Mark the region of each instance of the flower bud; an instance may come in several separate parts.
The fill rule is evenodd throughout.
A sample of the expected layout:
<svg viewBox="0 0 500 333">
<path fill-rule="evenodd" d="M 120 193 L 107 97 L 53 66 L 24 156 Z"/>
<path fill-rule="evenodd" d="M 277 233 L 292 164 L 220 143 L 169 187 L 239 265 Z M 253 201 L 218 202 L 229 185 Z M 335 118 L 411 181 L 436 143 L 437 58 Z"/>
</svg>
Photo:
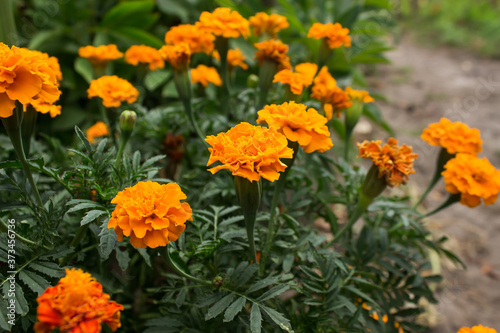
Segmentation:
<svg viewBox="0 0 500 333">
<path fill-rule="evenodd" d="M 216 276 L 212 281 L 212 285 L 217 288 L 221 287 L 224 281 L 224 279 L 220 276 Z"/>
<path fill-rule="evenodd" d="M 247 87 L 252 88 L 256 88 L 258 84 L 259 78 L 258 76 L 254 74 L 250 74 L 247 79 Z"/>
<path fill-rule="evenodd" d="M 132 132 L 137 118 L 137 116 L 135 112 L 130 110 L 126 110 L 121 113 L 119 121 L 120 126 L 120 130 L 123 132 Z"/>
</svg>

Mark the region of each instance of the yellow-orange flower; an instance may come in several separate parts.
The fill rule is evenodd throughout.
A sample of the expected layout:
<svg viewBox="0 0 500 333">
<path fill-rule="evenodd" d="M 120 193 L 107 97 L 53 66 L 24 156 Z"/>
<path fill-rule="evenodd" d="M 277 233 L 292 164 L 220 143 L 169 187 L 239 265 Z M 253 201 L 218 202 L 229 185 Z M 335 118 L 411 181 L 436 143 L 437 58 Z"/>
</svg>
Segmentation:
<svg viewBox="0 0 500 333">
<path fill-rule="evenodd" d="M 405 145 L 399 147 L 397 139 L 389 138 L 388 143 L 381 147 L 381 141 L 365 141 L 362 143 L 358 143 L 359 153 L 358 157 L 368 158 L 372 159 L 374 165 L 378 167 L 379 175 L 378 173 L 379 178 L 384 177 L 388 186 L 396 186 L 400 184 L 405 184 L 409 175 L 415 173 L 413 166 L 414 159 L 417 159 L 418 155 L 412 152 L 412 147 Z"/>
<path fill-rule="evenodd" d="M 40 52 L 16 47 L 9 48 L 6 44 L 0 43 L 0 117 L 4 118 L 12 116 L 16 100 L 26 108 L 27 105 L 33 103 L 45 103 L 52 104 L 58 100 L 61 93 L 58 87 L 59 85 L 58 79 L 61 75 L 56 59 Z"/>
<path fill-rule="evenodd" d="M 245 70 L 249 69 L 248 68 L 248 65 L 244 62 L 246 58 L 243 54 L 240 49 L 236 48 L 238 49 L 232 49 L 228 50 L 227 56 L 227 60 L 228 70 L 230 71 L 236 67 L 238 66 Z"/>
<path fill-rule="evenodd" d="M 353 89 L 350 87 L 346 87 L 345 92 L 349 97 L 351 101 L 359 101 L 365 103 L 369 103 L 374 101 L 374 99 L 370 96 L 368 92 L 363 90 L 357 90 Z"/>
<path fill-rule="evenodd" d="M 80 47 L 79 51 L 78 53 L 80 57 L 85 58 L 89 60 L 93 66 L 97 66 L 99 67 L 104 66 L 110 61 L 118 59 L 123 57 L 123 53 L 118 50 L 117 46 L 113 44 L 103 45 L 95 47 L 96 46 L 90 46 Z"/>
<path fill-rule="evenodd" d="M 229 8 L 220 7 L 215 9 L 212 13 L 205 11 L 201 13 L 197 26 L 201 29 L 216 36 L 227 38 L 237 38 L 241 36 L 246 38 L 250 35 L 249 22 L 236 11 L 234 11 Z"/>
<path fill-rule="evenodd" d="M 480 131 L 477 129 L 471 129 L 466 124 L 459 122 L 452 122 L 445 118 L 441 118 L 440 122 L 431 124 L 425 129 L 420 137 L 431 145 L 440 146 L 446 149 L 449 154 L 466 153 L 475 155 L 481 151 L 482 141 L 480 137 Z"/>
<path fill-rule="evenodd" d="M 109 108 L 112 107 L 120 107 L 122 102 L 134 103 L 137 99 L 139 95 L 138 90 L 131 85 L 128 81 L 117 76 L 113 75 L 114 76 L 104 76 L 92 81 L 91 81 L 89 89 L 87 90 L 88 98 L 96 97 L 100 97 L 104 106 Z"/>
<path fill-rule="evenodd" d="M 474 155 L 459 153 L 456 157 L 448 161 L 445 165 L 442 173 L 448 192 L 455 194 L 461 194 L 461 204 L 465 205 L 472 208 L 478 206 L 481 202 L 482 197 L 485 204 L 488 205 L 495 203 L 500 189 L 500 171 L 494 168 L 486 158 L 480 159 Z"/>
<path fill-rule="evenodd" d="M 181 71 L 187 71 L 190 62 L 191 50 L 188 43 L 183 42 L 175 45 L 168 45 L 162 46 L 159 51 L 163 59 L 170 63 L 172 67 L 176 70 Z"/>
<path fill-rule="evenodd" d="M 149 64 L 149 69 L 153 71 L 159 69 L 164 68 L 164 62 L 160 53 L 157 49 L 144 45 L 132 45 L 125 53 L 125 62 L 130 64 L 136 66 L 140 63 Z"/>
<path fill-rule="evenodd" d="M 312 63 L 303 63 L 295 66 L 295 71 L 293 72 L 289 69 L 284 69 L 278 72 L 274 77 L 273 83 L 279 82 L 280 83 L 289 85 L 290 89 L 293 94 L 298 95 L 302 94 L 303 89 L 306 88 L 312 84 L 314 76 L 317 70 L 317 65 Z"/>
<path fill-rule="evenodd" d="M 192 221 L 192 210 L 189 204 L 181 201 L 187 198 L 181 189 L 179 185 L 175 183 L 161 184 L 150 181 L 145 182 L 140 182 L 133 186 L 119 192 L 112 201 L 116 206 L 108 223 L 108 228 L 114 228 L 119 241 L 123 241 L 123 236 L 130 237 L 130 241 L 133 246 L 137 248 L 155 248 L 161 246 L 166 246 L 171 241 L 176 241 L 185 229 L 185 221 Z"/>
<path fill-rule="evenodd" d="M 338 23 L 333 24 L 333 23 L 324 24 L 320 23 L 314 23 L 310 29 L 307 36 L 308 37 L 316 39 L 325 39 L 330 49 L 338 48 L 342 46 L 349 47 L 351 46 L 351 39 L 349 35 L 349 28 L 344 28 Z"/>
<path fill-rule="evenodd" d="M 496 333 L 498 332 L 494 329 L 482 326 L 483 325 L 479 325 L 471 328 L 465 327 L 461 328 L 457 333 Z"/>
<path fill-rule="evenodd" d="M 52 118 L 56 117 L 56 116 L 61 114 L 61 106 L 48 103 L 40 99 L 36 100 L 32 100 L 30 104 L 36 111 L 41 113 L 44 114 L 49 113 Z"/>
<path fill-rule="evenodd" d="M 296 103 L 292 101 L 277 105 L 266 105 L 263 110 L 258 111 L 258 116 L 257 123 L 262 124 L 266 124 L 271 128 L 285 135 L 288 140 L 299 143 L 306 153 L 310 153 L 314 151 L 323 152 L 330 149 L 333 145 L 328 128 L 326 124 L 328 120 L 319 114 L 315 109 L 311 108 L 307 109 L 305 105 Z"/>
<path fill-rule="evenodd" d="M 271 36 L 272 38 L 276 38 L 277 33 L 281 30 L 289 27 L 289 23 L 285 17 L 274 13 L 270 15 L 264 12 L 259 12 L 254 16 L 250 17 L 249 22 L 250 25 L 253 29 L 254 34 L 257 36 L 264 34 Z"/>
<path fill-rule="evenodd" d="M 339 118 L 341 111 L 351 106 L 352 102 L 347 93 L 339 87 L 337 85 L 336 81 L 328 71 L 327 67 L 325 65 L 314 79 L 314 83 L 312 89 L 311 97 L 319 100 L 322 102 L 326 117 L 329 121 L 333 116 L 334 111 Z"/>
<path fill-rule="evenodd" d="M 191 80 L 193 84 L 198 83 L 202 84 L 204 87 L 208 87 L 209 83 L 212 83 L 217 86 L 222 86 L 222 81 L 217 71 L 214 67 L 210 67 L 203 65 L 199 65 L 195 68 L 191 69 Z"/>
<path fill-rule="evenodd" d="M 165 36 L 165 40 L 166 44 L 171 45 L 176 45 L 182 43 L 188 43 L 191 53 L 198 53 L 202 52 L 208 54 L 212 52 L 214 48 L 214 43 L 215 37 L 214 35 L 203 30 L 197 25 L 185 24 L 173 27 L 167 32 Z"/>
<path fill-rule="evenodd" d="M 116 331 L 121 325 L 120 320 L 120 313 L 123 309 L 123 306 L 113 301 L 109 301 L 110 296 L 102 291 L 102 285 L 98 282 L 88 273 L 83 272 L 81 269 L 66 269 L 66 276 L 60 279 L 56 286 L 47 288 L 44 293 L 37 298 L 38 305 L 37 310 L 37 322 L 34 326 L 35 333 L 49 333 L 56 329 L 62 333 L 76 333 L 80 332 L 95 333 L 101 332 L 101 324 L 107 324 L 112 331 Z"/>
<path fill-rule="evenodd" d="M 258 59 L 260 66 L 265 59 L 269 60 L 277 64 L 279 70 L 291 68 L 290 62 L 290 58 L 286 54 L 289 49 L 288 45 L 284 44 L 282 41 L 273 39 L 273 40 L 264 41 L 259 43 L 254 44 L 257 49 L 255 55 L 255 59 Z"/>
<path fill-rule="evenodd" d="M 96 122 L 96 123 L 86 130 L 86 136 L 88 140 L 90 143 L 94 143 L 96 137 L 100 137 L 109 135 L 109 132 L 107 127 L 105 123 L 101 121 Z"/>
<path fill-rule="evenodd" d="M 276 181 L 279 177 L 279 173 L 285 170 L 286 166 L 279 158 L 293 158 L 293 150 L 287 147 L 288 142 L 285 136 L 274 130 L 252 125 L 248 123 L 241 123 L 224 133 L 220 133 L 216 136 L 209 136 L 205 139 L 209 144 L 210 157 L 207 166 L 219 161 L 223 164 L 214 167 L 208 170 L 213 174 L 222 169 L 227 169 L 231 171 L 233 175 L 243 177 L 251 181 L 258 181 L 262 177 L 270 181 Z"/>
</svg>

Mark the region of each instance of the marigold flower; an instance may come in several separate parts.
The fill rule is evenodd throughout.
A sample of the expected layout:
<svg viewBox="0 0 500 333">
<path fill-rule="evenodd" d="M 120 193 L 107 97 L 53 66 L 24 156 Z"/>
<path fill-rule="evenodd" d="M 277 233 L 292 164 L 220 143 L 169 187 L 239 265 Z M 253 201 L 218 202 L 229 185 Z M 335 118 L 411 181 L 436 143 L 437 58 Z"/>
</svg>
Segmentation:
<svg viewBox="0 0 500 333">
<path fill-rule="evenodd" d="M 236 11 L 234 11 L 229 8 L 220 7 L 215 9 L 212 13 L 205 11 L 201 13 L 197 26 L 201 29 L 216 36 L 220 36 L 226 38 L 237 38 L 241 36 L 246 38 L 250 35 L 249 22 Z"/>
<path fill-rule="evenodd" d="M 372 159 L 374 165 L 378 167 L 378 177 L 380 178 L 384 177 L 388 186 L 396 186 L 400 184 L 405 184 L 409 175 L 415 173 L 413 166 L 413 161 L 418 158 L 418 154 L 412 152 L 412 147 L 405 145 L 398 147 L 398 140 L 389 137 L 388 143 L 381 147 L 381 141 L 365 141 L 362 143 L 358 143 L 359 153 L 358 157 L 368 158 Z"/>
<path fill-rule="evenodd" d="M 319 100 L 322 102 L 327 119 L 330 120 L 335 112 L 337 117 L 339 117 L 341 111 L 352 106 L 352 102 L 348 94 L 338 87 L 336 81 L 328 71 L 327 67 L 325 65 L 314 79 L 314 83 L 312 89 L 311 97 Z"/>
<path fill-rule="evenodd" d="M 149 69 L 153 71 L 159 69 L 164 68 L 164 62 L 160 53 L 157 49 L 144 45 L 132 45 L 125 53 L 125 62 L 130 64 L 136 66 L 140 63 L 149 64 Z"/>
<path fill-rule="evenodd" d="M 163 59 L 170 63 L 172 67 L 176 70 L 180 71 L 184 71 L 188 69 L 190 61 L 191 52 L 189 44 L 183 42 L 175 45 L 167 45 L 163 46 L 159 51 Z"/>
<path fill-rule="evenodd" d="M 290 89 L 293 94 L 298 95 L 302 94 L 303 89 L 311 85 L 313 81 L 314 76 L 317 70 L 317 65 L 312 63 L 303 63 L 295 66 L 295 71 L 293 72 L 289 69 L 284 69 L 278 72 L 274 77 L 273 83 L 279 82 L 280 83 L 289 85 Z"/>
<path fill-rule="evenodd" d="M 217 86 L 222 86 L 222 81 L 217 71 L 214 67 L 210 67 L 203 65 L 199 65 L 195 68 L 191 69 L 191 80 L 193 84 L 198 83 L 202 84 L 204 87 L 208 87 L 209 83 L 212 83 Z"/>
<path fill-rule="evenodd" d="M 41 113 L 44 114 L 49 113 L 51 117 L 52 118 L 57 117 L 56 116 L 61 114 L 61 106 L 59 105 L 55 105 L 44 101 L 40 99 L 36 100 L 32 100 L 30 104 L 36 111 Z"/>
<path fill-rule="evenodd" d="M 247 70 L 248 69 L 248 65 L 244 62 L 246 58 L 243 54 L 240 49 L 236 48 L 238 49 L 232 49 L 228 50 L 227 56 L 227 60 L 228 70 L 230 71 L 234 69 L 234 68 L 238 66 L 242 68 L 243 70 Z"/>
<path fill-rule="evenodd" d="M 94 143 L 96 137 L 100 137 L 109 135 L 109 132 L 107 127 L 105 123 L 101 121 L 96 122 L 96 123 L 86 130 L 86 136 L 88 140 L 90 143 Z"/>
<path fill-rule="evenodd" d="M 259 12 L 254 16 L 250 17 L 249 22 L 250 25 L 253 29 L 254 34 L 257 36 L 264 34 L 271 36 L 272 38 L 276 38 L 277 33 L 281 30 L 289 27 L 289 23 L 285 17 L 274 13 L 270 15 L 264 12 Z"/>
<path fill-rule="evenodd" d="M 319 114 L 315 109 L 311 108 L 307 109 L 305 105 L 292 102 L 286 102 L 280 105 L 266 105 L 263 110 L 258 111 L 258 116 L 257 123 L 262 124 L 266 124 L 271 128 L 285 135 L 288 140 L 299 143 L 306 153 L 310 153 L 314 151 L 323 152 L 330 149 L 333 145 L 328 128 L 326 124 L 328 120 Z"/>
<path fill-rule="evenodd" d="M 10 117 L 13 113 L 16 100 L 25 107 L 33 102 L 52 104 L 58 100 L 61 93 L 58 87 L 59 85 L 58 78 L 62 77 L 58 66 L 57 59 L 49 56 L 44 53 L 16 47 L 9 48 L 6 44 L 0 43 L 0 117 L 5 118 Z"/>
<path fill-rule="evenodd" d="M 56 329 L 62 333 L 74 333 L 81 332 L 96 333 L 101 332 L 101 324 L 104 323 L 108 325 L 112 331 L 116 331 L 121 325 L 120 320 L 120 313 L 123 309 L 123 306 L 113 301 L 109 301 L 110 296 L 102 291 L 102 285 L 98 282 L 88 273 L 83 272 L 81 269 L 66 269 L 66 276 L 60 279 L 56 286 L 47 288 L 44 293 L 37 298 L 38 305 L 37 312 L 37 317 L 38 321 L 34 326 L 35 333 L 49 333 Z"/>
<path fill-rule="evenodd" d="M 445 165 L 442 173 L 448 192 L 455 194 L 461 194 L 461 199 L 460 203 L 472 208 L 478 206 L 481 202 L 482 197 L 485 204 L 488 205 L 495 203 L 500 189 L 500 171 L 494 168 L 486 158 L 480 159 L 474 155 L 459 153 L 456 157 L 448 161 Z"/>
<path fill-rule="evenodd" d="M 209 150 L 211 154 L 207 166 L 219 161 L 223 164 L 212 168 L 208 170 L 213 174 L 222 169 L 227 169 L 231 171 L 234 176 L 239 176 L 247 179 L 251 181 L 258 181 L 262 177 L 273 182 L 279 178 L 279 173 L 285 170 L 286 166 L 279 158 L 293 158 L 293 150 L 287 147 L 288 142 L 285 136 L 271 129 L 255 126 L 248 123 L 240 123 L 225 133 L 220 133 L 216 136 L 209 136 L 205 139 L 211 147 Z"/>
<path fill-rule="evenodd" d="M 351 39 L 349 35 L 349 28 L 344 28 L 338 23 L 333 24 L 333 23 L 324 24 L 320 23 L 314 23 L 310 29 L 308 33 L 307 37 L 317 39 L 325 39 L 330 49 L 338 48 L 342 46 L 349 47 L 351 46 Z"/>
<path fill-rule="evenodd" d="M 457 333 L 496 333 L 498 332 L 494 329 L 482 326 L 483 325 L 479 325 L 471 328 L 465 327 L 461 328 Z"/>
<path fill-rule="evenodd" d="M 279 70 L 291 68 L 290 62 L 290 58 L 286 54 L 288 51 L 289 47 L 281 41 L 272 39 L 274 40 L 270 40 L 254 44 L 257 49 L 255 55 L 255 59 L 258 59 L 260 66 L 265 58 L 266 59 L 278 64 L 278 68 Z"/>
<path fill-rule="evenodd" d="M 161 184 L 150 181 L 140 182 L 133 186 L 119 192 L 111 202 L 117 204 L 108 223 L 108 228 L 114 228 L 119 241 L 123 241 L 123 236 L 130 236 L 130 241 L 133 246 L 137 248 L 155 248 L 161 246 L 166 246 L 171 241 L 176 241 L 185 229 L 185 223 L 187 220 L 192 221 L 192 210 L 189 204 L 181 201 L 187 198 L 181 190 L 179 185 L 175 183 Z"/>
<path fill-rule="evenodd" d="M 359 101 L 365 103 L 369 103 L 374 101 L 374 99 L 370 96 L 368 92 L 363 90 L 357 90 L 353 89 L 350 87 L 346 87 L 345 92 L 349 97 L 351 101 Z"/>
<path fill-rule="evenodd" d="M 449 154 L 466 153 L 475 155 L 482 151 L 482 141 L 480 137 L 480 130 L 469 128 L 466 124 L 459 122 L 452 122 L 445 118 L 441 118 L 440 122 L 431 124 L 424 130 L 421 136 L 422 139 L 431 145 L 436 146 L 440 146 L 446 149 Z"/>
<path fill-rule="evenodd" d="M 90 45 L 84 47 L 80 47 L 78 53 L 80 57 L 85 58 L 89 60 L 93 66 L 104 66 L 110 61 L 118 59 L 123 57 L 123 53 L 118 50 L 117 46 L 113 44 L 103 45 L 95 47 Z"/>
<path fill-rule="evenodd" d="M 191 53 L 198 53 L 202 52 L 208 54 L 212 52 L 214 48 L 214 43 L 215 37 L 214 35 L 203 30 L 197 25 L 185 24 L 173 27 L 166 33 L 165 37 L 165 41 L 167 45 L 176 45 L 182 43 L 188 43 Z"/>
<path fill-rule="evenodd" d="M 136 101 L 139 95 L 139 91 L 130 83 L 126 80 L 114 75 L 112 76 L 103 76 L 95 80 L 91 81 L 89 89 L 87 90 L 88 98 L 96 97 L 100 97 L 104 106 L 109 108 L 112 107 L 121 107 L 122 102 L 133 103 Z"/>
</svg>

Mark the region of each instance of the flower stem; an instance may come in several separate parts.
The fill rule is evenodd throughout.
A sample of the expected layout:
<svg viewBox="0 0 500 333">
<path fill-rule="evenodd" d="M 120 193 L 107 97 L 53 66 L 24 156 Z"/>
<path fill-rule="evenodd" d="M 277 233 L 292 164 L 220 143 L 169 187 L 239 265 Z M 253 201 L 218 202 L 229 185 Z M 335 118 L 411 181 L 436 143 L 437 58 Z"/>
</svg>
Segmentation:
<svg viewBox="0 0 500 333">
<path fill-rule="evenodd" d="M 283 161 L 287 166 L 276 183 L 275 189 L 272 200 L 270 210 L 270 217 L 268 227 L 268 233 L 264 247 L 262 252 L 262 256 L 260 262 L 259 271 L 259 275 L 264 275 L 265 266 L 268 260 L 273 242 L 276 234 L 278 230 L 276 230 L 276 212 L 280 195 L 283 191 L 285 187 L 286 181 L 287 176 L 295 160 L 299 147 L 298 142 L 289 141 L 288 146 L 293 149 L 294 153 L 292 159 L 283 159 Z"/>
<path fill-rule="evenodd" d="M 460 201 L 461 197 L 461 194 L 459 193 L 457 194 L 450 194 L 450 195 L 446 201 L 441 205 L 439 207 L 423 216 L 422 218 L 428 217 L 435 214 L 444 209 L 450 206 L 455 203 Z"/>
<path fill-rule="evenodd" d="M 19 234 L 14 232 L 16 236 L 15 235 L 15 239 L 20 241 L 25 244 L 29 246 L 35 246 L 37 245 L 35 242 L 28 239 L 19 235 Z M 8 233 L 9 228 L 8 227 L 3 220 L 0 219 L 0 231 L 7 233 Z M 11 232 L 12 234 L 12 229 Z"/>
<path fill-rule="evenodd" d="M 10 46 L 17 44 L 18 40 L 17 33 L 14 21 L 13 9 L 12 0 L 2 0 L 0 3 L 0 41 Z"/>
<path fill-rule="evenodd" d="M 219 54 L 220 58 L 220 72 L 223 83 L 222 87 L 222 91 L 221 106 L 223 112 L 228 118 L 230 115 L 230 87 L 229 83 L 230 83 L 228 74 L 227 61 L 227 55 L 229 47 L 229 39 L 224 37 L 216 37 L 215 46 Z"/>
<path fill-rule="evenodd" d="M 160 254 L 170 268 L 175 272 L 181 276 L 193 281 L 196 282 L 200 283 L 204 285 L 212 285 L 212 282 L 198 278 L 195 277 L 189 274 L 184 271 L 179 267 L 177 265 L 172 259 L 167 245 L 164 248 L 160 250 Z"/>
<path fill-rule="evenodd" d="M 39 206 L 43 208 L 43 203 L 41 199 L 40 195 L 28 164 L 24 150 L 22 140 L 21 129 L 21 125 L 23 117 L 23 112 L 22 107 L 18 106 L 14 109 L 13 114 L 9 117 L 5 118 L 1 118 L 5 129 L 12 143 L 14 149 L 22 166 L 25 176 L 28 180 L 35 195 L 36 200 Z"/>
</svg>

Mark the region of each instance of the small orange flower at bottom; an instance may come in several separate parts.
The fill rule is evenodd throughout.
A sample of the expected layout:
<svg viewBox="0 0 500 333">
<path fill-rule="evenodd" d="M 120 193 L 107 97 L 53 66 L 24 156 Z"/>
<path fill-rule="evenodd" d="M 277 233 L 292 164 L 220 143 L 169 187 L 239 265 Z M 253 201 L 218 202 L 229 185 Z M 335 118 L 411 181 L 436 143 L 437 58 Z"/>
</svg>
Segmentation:
<svg viewBox="0 0 500 333">
<path fill-rule="evenodd" d="M 60 333 L 76 333 L 80 332 L 93 333 L 101 332 L 101 324 L 106 323 L 113 332 L 121 326 L 120 319 L 120 313 L 123 309 L 123 306 L 113 301 L 109 301 L 110 296 L 102 291 L 102 285 L 98 282 L 88 273 L 86 273 L 79 269 L 66 269 L 66 276 L 60 279 L 56 286 L 47 288 L 44 293 L 37 298 L 38 305 L 37 312 L 37 322 L 34 326 L 35 333 L 48 333 L 58 328 Z"/>
<path fill-rule="evenodd" d="M 461 328 L 457 333 L 496 333 L 498 332 L 494 329 L 482 326 L 483 325 L 479 325 L 471 328 L 465 327 Z"/>
<path fill-rule="evenodd" d="M 280 159 L 293 157 L 293 150 L 287 147 L 288 141 L 286 137 L 274 130 L 252 125 L 248 123 L 240 123 L 225 133 L 220 133 L 216 136 L 208 136 L 205 140 L 211 147 L 209 148 L 210 156 L 207 166 L 219 161 L 223 164 L 207 170 L 214 174 L 222 169 L 227 169 L 231 171 L 234 176 L 239 176 L 247 179 L 251 181 L 259 181 L 261 177 L 273 182 L 279 178 L 279 172 L 285 171 L 286 165 Z"/>
<path fill-rule="evenodd" d="M 96 137 L 100 137 L 109 135 L 109 132 L 107 127 L 105 123 L 101 121 L 97 121 L 93 126 L 86 130 L 86 134 L 87 138 L 90 143 L 94 143 Z"/>
<path fill-rule="evenodd" d="M 191 69 L 191 80 L 193 84 L 198 83 L 202 84 L 204 87 L 208 87 L 209 83 L 212 83 L 217 86 L 222 86 L 222 81 L 217 71 L 214 67 L 210 67 L 203 65 L 199 65 L 195 68 Z"/>
<path fill-rule="evenodd" d="M 500 171 L 494 168 L 486 158 L 480 159 L 473 155 L 460 153 L 446 163 L 444 167 L 446 169 L 442 173 L 448 192 L 455 194 L 461 193 L 461 198 L 460 203 L 469 207 L 473 208 L 477 206 L 481 203 L 481 198 L 483 198 L 485 204 L 488 205 L 495 203 L 500 191 Z"/>
<path fill-rule="evenodd" d="M 381 141 L 365 141 L 362 143 L 358 143 L 359 153 L 358 157 L 368 158 L 372 159 L 373 163 L 378 167 L 378 174 L 379 178 L 385 177 L 386 184 L 390 186 L 396 186 L 402 183 L 405 184 L 409 175 L 415 173 L 413 166 L 413 161 L 418 158 L 418 154 L 412 152 L 412 147 L 405 145 L 399 147 L 397 139 L 389 138 L 388 143 L 381 147 Z"/>
<path fill-rule="evenodd" d="M 187 198 L 181 190 L 179 185 L 175 183 L 161 184 L 150 181 L 140 182 L 133 186 L 121 191 L 112 199 L 111 203 L 117 204 L 108 223 L 108 229 L 114 228 L 119 242 L 123 241 L 123 236 L 130 236 L 130 241 L 133 246 L 137 248 L 155 248 L 161 246 L 166 246 L 171 241 L 176 241 L 185 229 L 185 223 L 187 220 L 192 221 L 192 210 L 189 204 L 181 201 Z"/>
</svg>

